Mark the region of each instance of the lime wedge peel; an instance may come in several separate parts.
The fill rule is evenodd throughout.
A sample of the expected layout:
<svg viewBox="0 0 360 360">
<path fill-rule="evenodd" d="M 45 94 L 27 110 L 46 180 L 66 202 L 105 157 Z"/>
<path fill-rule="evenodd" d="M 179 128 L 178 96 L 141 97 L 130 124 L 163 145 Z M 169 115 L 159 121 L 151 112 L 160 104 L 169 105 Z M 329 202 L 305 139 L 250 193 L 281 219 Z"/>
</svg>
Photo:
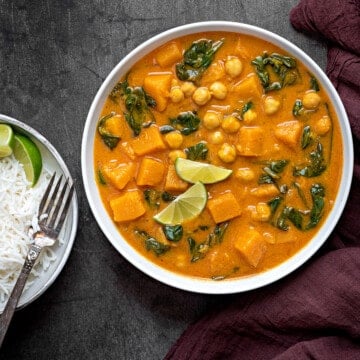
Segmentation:
<svg viewBox="0 0 360 360">
<path fill-rule="evenodd" d="M 159 213 L 153 217 L 156 221 L 162 224 L 167 225 L 178 225 L 191 220 L 197 217 L 202 212 L 206 205 L 207 201 L 207 191 L 205 187 L 201 182 L 197 182 L 186 191 L 180 195 L 174 200 L 165 208 Z"/>
<path fill-rule="evenodd" d="M 177 173 L 180 178 L 186 181 L 191 183 L 195 183 L 199 181 L 205 184 L 210 184 L 222 181 L 229 177 L 232 173 L 232 170 L 206 163 L 198 162 L 182 158 L 177 158 L 175 162 L 175 168 Z"/>
<path fill-rule="evenodd" d="M 12 127 L 6 124 L 0 124 L 0 158 L 8 156 L 12 154 L 15 140 L 14 137 L 14 133 Z"/>
<path fill-rule="evenodd" d="M 42 169 L 42 157 L 40 151 L 35 143 L 29 138 L 23 135 L 15 134 L 14 137 L 14 145 L 13 152 L 15 157 L 23 166 L 27 179 L 31 184 L 33 187 L 37 182 L 40 176 Z"/>
</svg>

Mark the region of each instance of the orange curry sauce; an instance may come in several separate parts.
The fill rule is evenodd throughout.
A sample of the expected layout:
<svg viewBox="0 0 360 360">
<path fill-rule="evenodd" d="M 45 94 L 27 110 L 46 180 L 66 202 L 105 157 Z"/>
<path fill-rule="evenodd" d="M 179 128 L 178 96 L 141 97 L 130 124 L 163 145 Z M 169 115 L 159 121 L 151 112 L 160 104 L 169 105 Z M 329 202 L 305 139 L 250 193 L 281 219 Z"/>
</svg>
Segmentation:
<svg viewBox="0 0 360 360">
<path fill-rule="evenodd" d="M 259 56 L 266 57 L 275 53 L 288 56 L 283 50 L 258 38 L 232 33 L 201 33 L 180 38 L 167 43 L 138 61 L 127 76 L 128 86 L 143 88 L 156 102 L 155 108 L 149 107 L 154 123 L 147 123 L 136 137 L 125 119 L 125 96 L 108 97 L 100 117 L 110 115 L 105 131 L 121 139 L 111 150 L 98 132 L 95 137 L 94 170 L 98 179 L 98 188 L 104 205 L 123 237 L 140 253 L 161 267 L 189 276 L 218 279 L 240 277 L 262 272 L 277 265 L 291 257 L 313 237 L 330 211 L 338 190 L 343 159 L 340 131 L 336 116 L 328 97 L 321 87 L 317 89 L 308 70 L 297 60 L 295 68 L 289 70 L 293 77 L 284 81 L 293 82 L 278 89 L 265 91 L 252 61 Z M 208 193 L 208 204 L 215 199 L 216 208 L 221 208 L 220 214 L 207 206 L 197 218 L 184 224 L 182 237 L 178 242 L 168 241 L 161 226 L 152 217 L 169 204 L 160 198 L 151 207 L 145 199 L 144 190 L 151 189 L 161 194 L 165 191 L 175 196 L 181 194 L 191 185 L 178 178 L 174 168 L 175 158 L 188 156 L 185 149 L 195 145 L 204 141 L 208 151 L 205 158 L 196 160 L 232 169 L 233 173 L 226 180 L 206 186 Z M 223 39 L 223 44 L 215 53 L 210 65 L 195 82 L 179 80 L 175 66 L 183 61 L 184 52 L 196 41 L 206 39 L 215 42 Z M 181 113 L 193 110 L 201 121 L 198 129 L 188 135 L 181 133 L 181 126 L 171 132 L 161 134 L 160 129 Z M 206 241 L 218 222 L 227 222 L 228 226 L 221 240 L 210 245 Z M 160 255 L 147 246 L 139 231 L 144 232 L 165 246 L 166 250 Z M 205 242 L 200 258 L 195 259 L 189 245 L 189 237 L 198 245 Z M 283 81 L 272 64 L 264 66 L 270 77 L 270 83 Z M 110 202 L 134 190 L 137 195 L 124 202 Z M 320 185 L 324 192 L 314 199 L 310 192 L 315 183 Z M 302 176 L 308 171 L 312 171 L 324 167 L 317 176 Z M 284 159 L 286 163 L 282 169 L 277 168 L 275 162 Z M 311 153 L 318 157 L 316 165 L 311 161 Z M 223 195 L 232 193 L 229 202 Z M 319 223 L 310 226 L 313 217 Z M 280 203 L 274 212 L 277 197 Z M 321 209 L 315 209 L 314 200 Z M 294 110 L 296 102 L 299 106 Z"/>
</svg>

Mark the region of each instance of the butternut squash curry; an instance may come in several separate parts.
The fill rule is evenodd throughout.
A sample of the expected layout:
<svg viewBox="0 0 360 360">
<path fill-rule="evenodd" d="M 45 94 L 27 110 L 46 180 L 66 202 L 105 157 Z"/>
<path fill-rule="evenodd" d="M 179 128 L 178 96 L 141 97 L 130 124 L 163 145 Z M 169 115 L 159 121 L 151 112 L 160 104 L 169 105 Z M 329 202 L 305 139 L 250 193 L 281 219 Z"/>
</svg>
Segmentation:
<svg viewBox="0 0 360 360">
<path fill-rule="evenodd" d="M 144 256 L 161 267 L 186 275 L 217 280 L 251 275 L 271 268 L 290 258 L 313 237 L 330 211 L 338 190 L 342 165 L 341 136 L 335 113 L 327 95 L 317 80 L 300 62 L 272 44 L 250 36 L 231 33 L 215 33 L 210 32 L 186 36 L 169 42 L 139 60 L 111 91 L 102 111 L 95 140 L 94 164 L 100 195 L 109 215 L 126 241 Z"/>
</svg>

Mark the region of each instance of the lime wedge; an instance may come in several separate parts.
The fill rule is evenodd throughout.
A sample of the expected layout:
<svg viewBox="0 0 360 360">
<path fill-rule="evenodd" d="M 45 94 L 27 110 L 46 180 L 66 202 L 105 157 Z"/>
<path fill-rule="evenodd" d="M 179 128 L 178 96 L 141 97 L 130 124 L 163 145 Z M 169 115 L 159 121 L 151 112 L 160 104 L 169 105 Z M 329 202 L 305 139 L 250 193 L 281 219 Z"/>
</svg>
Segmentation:
<svg viewBox="0 0 360 360">
<path fill-rule="evenodd" d="M 224 180 L 232 174 L 232 170 L 210 164 L 198 162 L 182 158 L 177 158 L 175 162 L 175 168 L 177 173 L 179 177 L 186 181 L 191 183 L 195 183 L 199 181 L 205 184 L 210 184 L 218 182 Z"/>
<path fill-rule="evenodd" d="M 0 124 L 0 158 L 8 156 L 12 154 L 14 145 L 14 134 L 12 129 L 10 125 L 4 124 Z"/>
<path fill-rule="evenodd" d="M 174 200 L 165 208 L 159 213 L 153 217 L 157 221 L 162 224 L 169 225 L 178 225 L 195 218 L 202 212 L 206 204 L 207 200 L 207 192 L 205 186 L 201 182 L 197 182 L 187 190 L 187 191 L 180 195 Z"/>
<path fill-rule="evenodd" d="M 15 142 L 13 150 L 15 158 L 22 164 L 26 175 L 27 180 L 34 186 L 37 182 L 40 176 L 42 168 L 42 157 L 40 152 L 38 148 L 34 142 L 29 138 L 23 135 L 17 134 L 13 137 L 15 138 Z"/>
</svg>

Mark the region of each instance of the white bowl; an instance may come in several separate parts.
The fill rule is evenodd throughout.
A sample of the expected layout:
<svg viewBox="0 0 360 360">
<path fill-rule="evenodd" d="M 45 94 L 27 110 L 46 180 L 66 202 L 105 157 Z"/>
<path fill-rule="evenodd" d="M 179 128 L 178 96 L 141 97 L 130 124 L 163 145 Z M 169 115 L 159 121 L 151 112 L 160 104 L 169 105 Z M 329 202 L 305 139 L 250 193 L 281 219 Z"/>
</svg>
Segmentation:
<svg viewBox="0 0 360 360">
<path fill-rule="evenodd" d="M 257 288 L 271 283 L 287 275 L 305 263 L 321 246 L 326 240 L 334 228 L 343 210 L 350 190 L 353 168 L 353 151 L 351 131 L 345 110 L 338 94 L 328 78 L 317 64 L 299 48 L 287 40 L 273 33 L 257 27 L 234 22 L 214 21 L 190 24 L 171 29 L 153 37 L 139 46 L 120 61 L 114 68 L 105 80 L 96 95 L 90 108 L 83 133 L 82 148 L 82 173 L 85 190 L 92 211 L 100 227 L 115 249 L 136 267 L 148 275 L 164 283 L 180 289 L 201 293 L 214 294 L 225 294 L 241 292 Z M 185 35 L 208 31 L 232 32 L 249 35 L 261 38 L 278 46 L 301 61 L 318 80 L 329 95 L 340 123 L 342 135 L 344 163 L 341 170 L 343 174 L 334 206 L 323 225 L 314 238 L 296 254 L 286 261 L 268 271 L 247 277 L 216 282 L 211 280 L 189 277 L 174 273 L 159 267 L 141 255 L 123 239 L 104 207 L 97 188 L 93 163 L 93 147 L 97 124 L 101 110 L 108 95 L 120 78 L 126 74 L 135 63 L 145 55 L 168 41 Z"/>
<path fill-rule="evenodd" d="M 76 234 L 78 222 L 78 202 L 76 192 L 74 193 L 69 212 L 62 230 L 59 235 L 59 239 L 51 249 L 56 254 L 56 260 L 51 262 L 48 269 L 41 271 L 40 276 L 36 277 L 34 281 L 21 295 L 17 308 L 19 309 L 24 307 L 36 299 L 45 292 L 58 276 L 63 268 L 70 254 Z M 35 130 L 29 126 L 13 118 L 0 114 L 0 123 L 5 123 L 9 124 L 18 132 L 28 136 L 36 143 L 41 153 L 44 167 L 51 173 L 55 171 L 58 176 L 63 174 L 65 178 L 69 178 L 72 181 L 71 175 L 65 163 L 57 151 L 50 142 Z M 6 302 L 0 302 L 0 313 L 3 312 Z"/>
</svg>

